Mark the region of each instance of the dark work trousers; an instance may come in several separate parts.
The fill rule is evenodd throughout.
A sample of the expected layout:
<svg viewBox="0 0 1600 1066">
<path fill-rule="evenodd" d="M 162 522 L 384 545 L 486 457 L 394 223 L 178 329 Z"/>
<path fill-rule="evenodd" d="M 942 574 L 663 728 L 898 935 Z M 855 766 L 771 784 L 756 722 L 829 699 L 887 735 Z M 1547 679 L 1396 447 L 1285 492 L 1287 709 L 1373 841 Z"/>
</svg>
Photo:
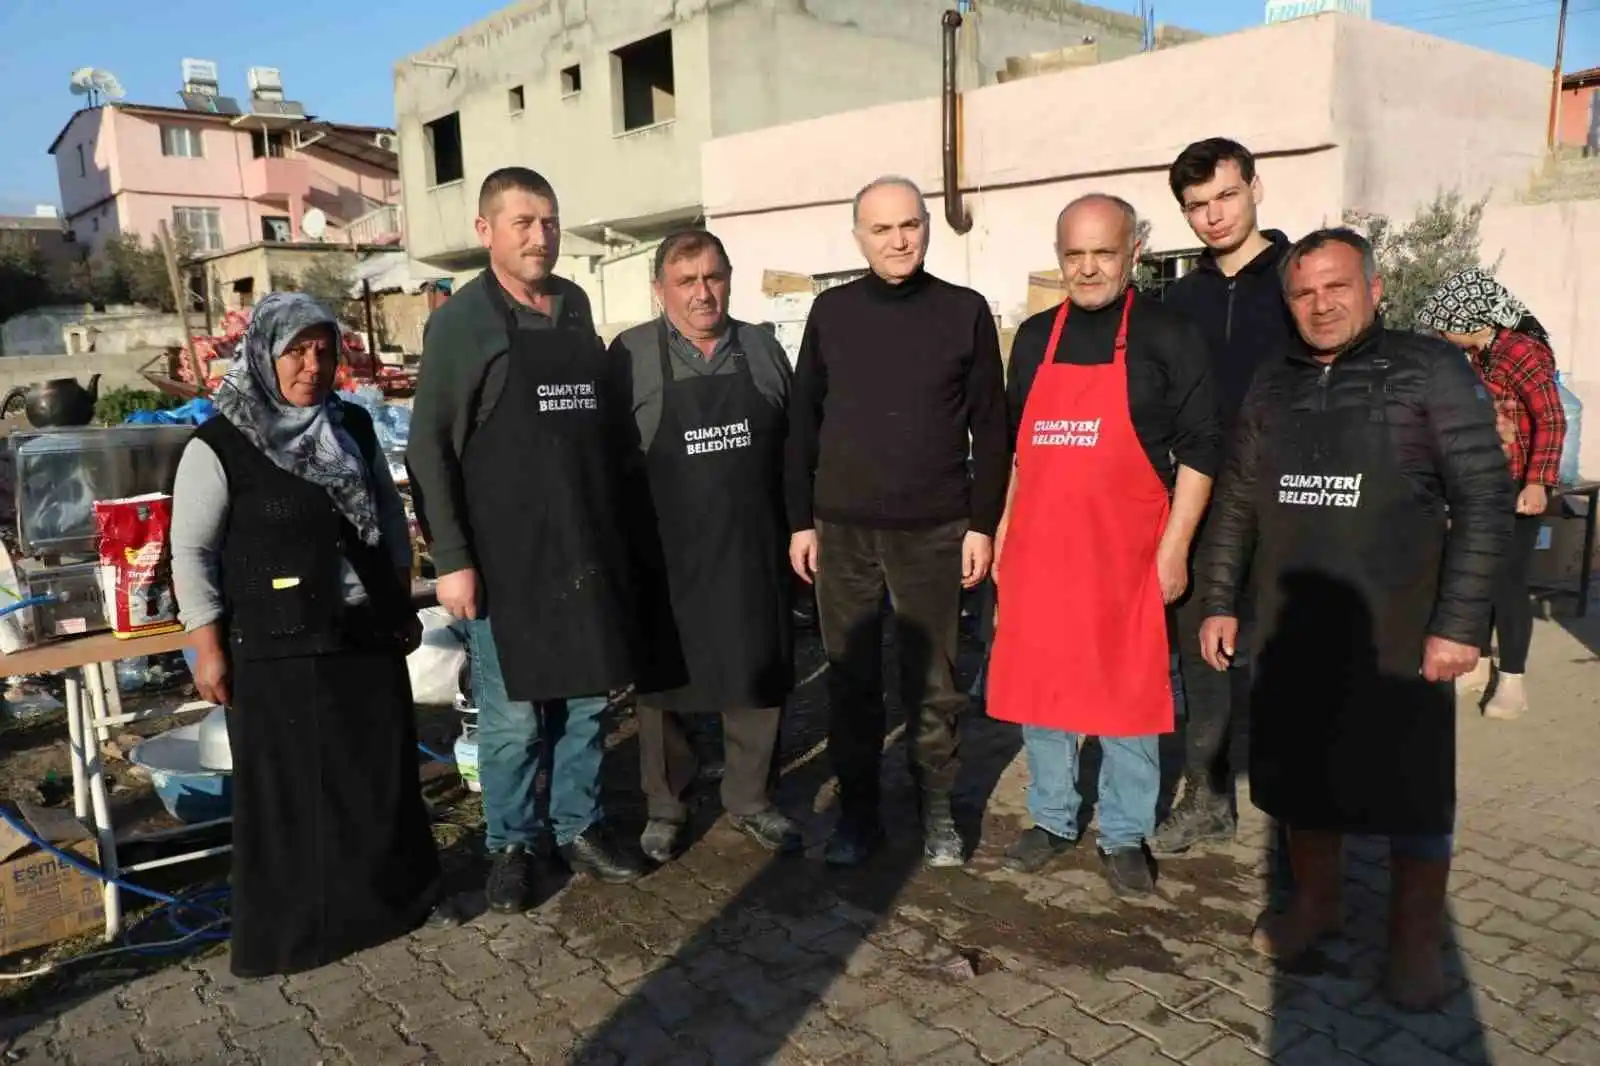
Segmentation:
<svg viewBox="0 0 1600 1066">
<path fill-rule="evenodd" d="M 969 700 L 955 682 L 961 596 L 961 549 L 967 526 L 965 520 L 921 530 L 883 530 L 818 521 L 819 569 L 816 584 L 821 633 L 829 664 L 829 753 L 839 784 L 841 812 L 846 818 L 876 818 L 880 793 L 879 767 L 886 726 L 882 672 L 884 595 L 887 590 L 893 611 L 901 701 L 907 720 L 907 746 L 913 776 L 924 791 L 949 791 L 957 772 L 958 718 Z"/>
<path fill-rule="evenodd" d="M 1231 795 L 1232 787 L 1229 757 L 1232 730 L 1234 687 L 1229 671 L 1217 671 L 1205 662 L 1201 654 L 1199 635 L 1204 616 L 1200 599 L 1191 589 L 1178 603 L 1173 613 L 1179 662 L 1183 680 L 1187 716 L 1185 726 L 1185 774 L 1190 784 L 1206 786 L 1215 795 Z"/>
<path fill-rule="evenodd" d="M 1512 538 L 1504 556 L 1493 599 L 1493 631 L 1498 640 L 1499 668 L 1503 673 L 1518 675 L 1524 674 L 1532 635 L 1533 610 L 1529 592 L 1530 573 L 1542 517 L 1533 515 L 1518 515 L 1514 520 Z M 1486 657 L 1491 651 L 1487 643 L 1481 650 Z"/>
<path fill-rule="evenodd" d="M 639 730 L 642 787 L 647 797 L 648 818 L 677 823 L 685 822 L 689 812 L 684 799 L 700 768 L 686 716 L 640 703 L 634 708 Z M 755 815 L 769 806 L 782 707 L 734 711 L 721 716 L 725 768 L 720 785 L 723 808 L 733 816 Z"/>
</svg>

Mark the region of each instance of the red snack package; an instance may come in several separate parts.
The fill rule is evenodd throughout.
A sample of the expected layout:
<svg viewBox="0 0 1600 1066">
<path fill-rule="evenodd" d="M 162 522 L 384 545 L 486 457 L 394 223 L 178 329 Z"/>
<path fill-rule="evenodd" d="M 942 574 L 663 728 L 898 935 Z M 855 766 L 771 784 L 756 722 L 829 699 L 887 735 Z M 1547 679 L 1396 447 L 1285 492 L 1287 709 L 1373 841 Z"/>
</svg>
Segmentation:
<svg viewBox="0 0 1600 1066">
<path fill-rule="evenodd" d="M 180 630 L 170 576 L 170 561 L 167 546 L 170 524 L 171 497 L 162 493 L 93 503 L 100 540 L 101 584 L 109 622 L 115 636 L 123 638 Z"/>
</svg>

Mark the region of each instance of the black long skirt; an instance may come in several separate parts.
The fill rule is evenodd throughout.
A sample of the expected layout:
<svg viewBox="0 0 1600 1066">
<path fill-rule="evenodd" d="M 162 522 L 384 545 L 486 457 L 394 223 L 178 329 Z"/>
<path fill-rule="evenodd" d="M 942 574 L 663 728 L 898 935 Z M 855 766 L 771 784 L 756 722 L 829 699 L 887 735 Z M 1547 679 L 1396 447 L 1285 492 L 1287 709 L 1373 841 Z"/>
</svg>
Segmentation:
<svg viewBox="0 0 1600 1066">
<path fill-rule="evenodd" d="M 342 654 L 235 663 L 227 719 L 233 760 L 232 971 L 239 978 L 286 974 L 317 968 L 410 932 L 425 920 L 435 901 L 440 867 L 419 785 L 414 711 L 405 660 L 397 653 L 350 651 Z"/>
</svg>

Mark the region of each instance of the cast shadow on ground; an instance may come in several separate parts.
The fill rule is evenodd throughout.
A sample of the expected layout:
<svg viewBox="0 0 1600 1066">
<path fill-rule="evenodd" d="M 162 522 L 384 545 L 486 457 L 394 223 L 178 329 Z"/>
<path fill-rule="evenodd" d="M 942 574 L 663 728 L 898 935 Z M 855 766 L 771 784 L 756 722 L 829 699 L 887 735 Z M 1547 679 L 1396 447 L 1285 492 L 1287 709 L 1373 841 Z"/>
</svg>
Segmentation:
<svg viewBox="0 0 1600 1066">
<path fill-rule="evenodd" d="M 883 755 L 881 813 L 887 839 L 883 848 L 861 869 L 842 871 L 824 867 L 820 846 L 833 822 L 832 772 L 824 750 L 828 701 L 822 694 L 827 678 L 818 678 L 797 693 L 785 717 L 778 804 L 803 822 L 809 847 L 805 856 L 773 856 L 752 874 L 727 869 L 726 859 L 710 847 L 687 852 L 668 876 L 694 876 L 701 884 L 733 879 L 734 892 L 675 952 L 671 962 L 646 976 L 585 1040 L 569 1062 L 608 1061 L 660 1054 L 663 1028 L 677 1045 L 662 1062 L 767 1062 L 778 1056 L 793 1035 L 804 1041 L 805 1017 L 852 964 L 913 880 L 967 876 L 958 870 L 923 870 L 917 791 L 908 765 L 904 707 L 920 703 L 931 644 L 924 634 L 886 624 L 884 638 L 864 627 L 858 641 L 879 643 L 884 649 L 884 677 L 901 681 L 889 686 L 886 749 Z M 1016 729 L 988 721 L 976 710 L 962 720 L 961 773 L 955 792 L 956 815 L 970 853 L 975 846 L 985 804 L 1021 744 Z M 978 641 L 963 640 L 963 680 L 970 680 L 982 652 Z M 799 652 L 801 678 L 809 674 L 806 659 L 821 658 L 814 635 L 804 634 Z"/>
<path fill-rule="evenodd" d="M 1382 1040 L 1381 1061 L 1493 1064 L 1474 1003 L 1467 969 L 1446 904 L 1444 962 L 1452 990 L 1437 1011 L 1410 1013 L 1395 1009 L 1380 994 L 1390 919 L 1389 840 L 1383 837 L 1347 836 L 1343 871 L 1344 935 L 1327 939 L 1300 961 L 1282 966 L 1254 956 L 1270 980 L 1270 1025 L 1264 1049 L 1273 1062 L 1338 1062 L 1364 1060 Z M 1253 684 L 1258 705 L 1295 707 L 1298 714 L 1316 715 L 1315 698 L 1308 698 L 1307 681 L 1338 687 L 1340 677 L 1369 672 L 1376 657 L 1372 620 L 1359 596 L 1328 578 L 1302 575 L 1290 580 L 1275 639 L 1318 650 L 1319 668 L 1308 675 L 1305 662 L 1274 667 L 1272 642 L 1262 649 L 1263 663 L 1236 680 L 1237 690 L 1247 697 Z M 1280 824 L 1268 832 L 1261 869 L 1264 880 L 1262 895 L 1276 911 L 1286 906 L 1294 874 L 1286 852 L 1286 834 Z M 1316 738 L 1320 727 L 1280 717 L 1253 724 L 1247 714 L 1234 735 L 1232 766 L 1240 779 L 1248 775 L 1250 734 L 1268 728 Z M 1419 683 L 1415 678 L 1382 678 L 1380 688 L 1415 691 Z M 1375 731 L 1367 743 L 1383 744 L 1386 737 Z M 1363 773 L 1359 765 L 1341 769 L 1344 773 Z"/>
</svg>

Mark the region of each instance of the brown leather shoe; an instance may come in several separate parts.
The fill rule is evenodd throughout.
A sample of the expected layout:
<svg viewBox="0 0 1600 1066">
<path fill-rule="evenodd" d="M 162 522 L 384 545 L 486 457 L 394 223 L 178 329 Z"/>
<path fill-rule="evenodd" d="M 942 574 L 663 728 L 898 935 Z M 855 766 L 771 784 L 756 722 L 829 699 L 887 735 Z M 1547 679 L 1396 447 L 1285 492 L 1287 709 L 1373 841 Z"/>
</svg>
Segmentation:
<svg viewBox="0 0 1600 1066">
<path fill-rule="evenodd" d="M 1408 1011 L 1429 1011 L 1437 1008 L 1448 995 L 1450 987 L 1443 969 L 1441 953 L 1444 935 L 1445 901 L 1450 865 L 1448 860 L 1428 860 L 1394 855 L 1391 865 L 1389 952 L 1383 987 L 1384 996 L 1397 1008 Z"/>
<path fill-rule="evenodd" d="M 1282 963 L 1289 963 L 1303 956 L 1323 938 L 1337 934 L 1342 927 L 1342 864 L 1343 840 L 1341 834 L 1290 829 L 1289 855 L 1294 881 L 1294 892 L 1289 908 L 1282 913 L 1265 912 L 1258 921 L 1251 940 L 1256 952 Z"/>
</svg>

